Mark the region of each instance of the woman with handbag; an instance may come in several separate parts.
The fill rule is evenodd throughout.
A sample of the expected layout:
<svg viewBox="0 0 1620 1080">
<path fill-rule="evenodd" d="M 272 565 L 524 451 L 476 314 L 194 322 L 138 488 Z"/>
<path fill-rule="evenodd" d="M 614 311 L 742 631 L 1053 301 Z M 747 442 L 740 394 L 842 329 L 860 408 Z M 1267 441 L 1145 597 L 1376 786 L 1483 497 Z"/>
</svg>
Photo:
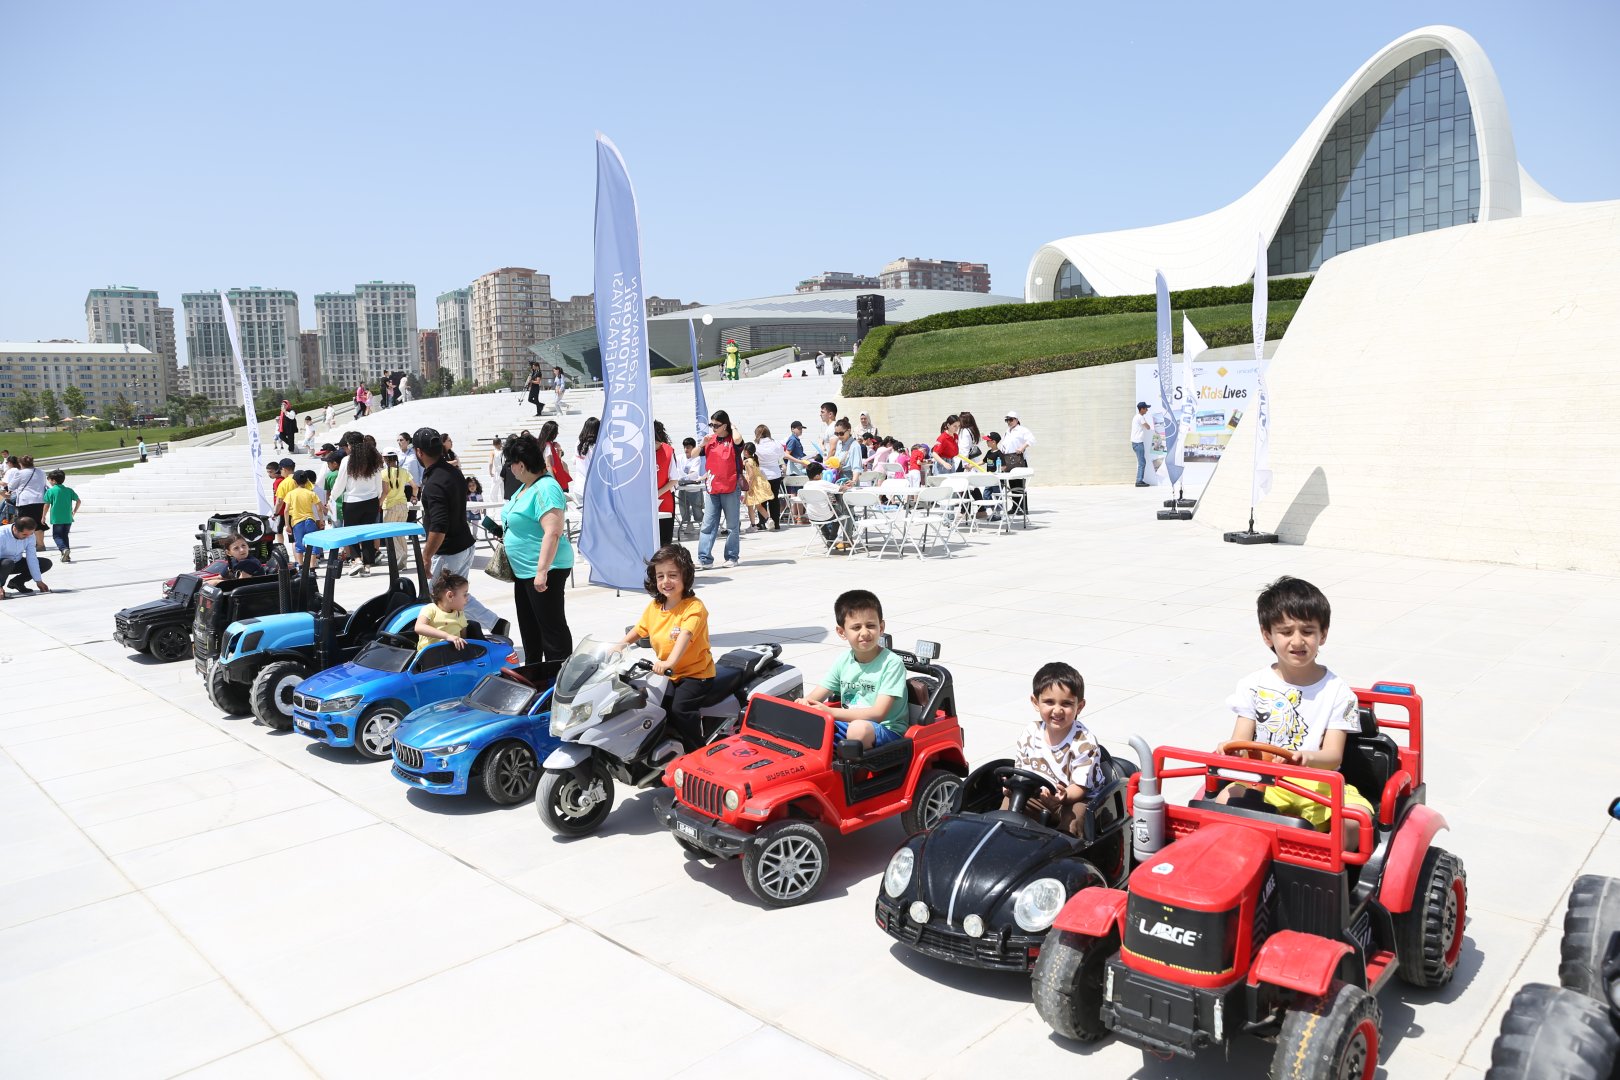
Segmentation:
<svg viewBox="0 0 1620 1080">
<path fill-rule="evenodd" d="M 25 455 L 19 460 L 13 458 L 4 478 L 4 486 L 16 511 L 16 518 L 32 518 L 36 523 L 44 521 L 45 473 L 36 468 L 32 456 Z M 37 551 L 45 551 L 45 539 L 43 529 L 35 533 Z"/>
<path fill-rule="evenodd" d="M 522 486 L 504 506 L 502 552 L 512 575 L 519 633 L 523 645 L 525 663 L 566 659 L 574 645 L 565 612 L 565 586 L 575 558 L 566 530 L 565 512 L 568 500 L 556 480 L 547 473 L 541 444 L 534 437 L 521 435 L 507 441 L 502 454 Z"/>
</svg>

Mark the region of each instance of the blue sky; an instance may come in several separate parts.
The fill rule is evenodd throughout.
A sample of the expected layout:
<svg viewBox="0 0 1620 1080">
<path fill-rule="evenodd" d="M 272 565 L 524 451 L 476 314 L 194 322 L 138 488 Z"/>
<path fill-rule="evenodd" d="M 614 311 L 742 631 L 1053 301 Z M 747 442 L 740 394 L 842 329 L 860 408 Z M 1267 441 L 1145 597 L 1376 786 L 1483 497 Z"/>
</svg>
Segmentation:
<svg viewBox="0 0 1620 1080">
<path fill-rule="evenodd" d="M 283 3 L 269 4 L 7 4 L 0 29 L 0 339 L 83 338 L 85 291 L 114 282 L 153 288 L 178 311 L 181 292 L 260 284 L 299 292 L 305 329 L 314 327 L 312 295 L 375 279 L 415 283 L 422 327 L 435 325 L 433 297 L 501 265 L 548 271 L 557 295 L 590 291 L 594 130 L 606 131 L 623 151 L 640 199 L 647 291 L 710 302 L 791 291 L 796 280 L 828 268 L 872 273 L 897 255 L 988 261 L 997 293 L 1019 295 L 1026 262 L 1043 241 L 1073 233 L 1155 223 L 1215 209 L 1257 182 L 1352 71 L 1385 42 L 1428 22 L 1457 24 L 1480 40 L 1505 90 L 1521 160 L 1541 184 L 1566 201 L 1620 197 L 1614 102 L 1620 101 L 1620 5 L 1612 3 L 1087 4 L 1021 3 L 779 4 Z"/>
</svg>

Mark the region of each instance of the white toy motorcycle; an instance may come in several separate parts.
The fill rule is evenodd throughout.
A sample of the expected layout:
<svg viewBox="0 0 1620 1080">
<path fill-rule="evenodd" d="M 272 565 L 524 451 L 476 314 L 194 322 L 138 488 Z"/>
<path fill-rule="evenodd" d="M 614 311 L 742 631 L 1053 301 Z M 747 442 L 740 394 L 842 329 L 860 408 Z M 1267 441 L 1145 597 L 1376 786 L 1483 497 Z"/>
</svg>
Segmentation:
<svg viewBox="0 0 1620 1080">
<path fill-rule="evenodd" d="M 562 741 L 545 760 L 535 802 L 542 821 L 555 833 L 569 837 L 587 835 L 598 828 L 612 807 L 615 781 L 639 788 L 658 782 L 667 763 L 697 747 L 686 745 L 667 719 L 673 680 L 651 671 L 650 651 L 638 649 L 639 659 L 618 642 L 590 636 L 578 644 L 557 675 L 551 707 L 551 736 Z M 767 643 L 730 650 L 716 661 L 716 674 L 699 710 L 704 743 L 736 725 L 750 697 L 758 692 L 793 700 L 803 694 L 803 673 L 779 661 L 780 645 Z"/>
</svg>

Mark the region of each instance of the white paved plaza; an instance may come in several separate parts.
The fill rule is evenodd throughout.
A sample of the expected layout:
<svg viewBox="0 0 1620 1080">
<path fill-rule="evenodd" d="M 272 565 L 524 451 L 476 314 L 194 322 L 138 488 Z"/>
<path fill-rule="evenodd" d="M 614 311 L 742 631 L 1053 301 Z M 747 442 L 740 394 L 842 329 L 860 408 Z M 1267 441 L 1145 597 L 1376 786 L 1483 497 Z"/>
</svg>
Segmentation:
<svg viewBox="0 0 1620 1080">
<path fill-rule="evenodd" d="M 622 793 L 602 835 L 565 843 L 544 830 L 533 809 L 408 793 L 387 768 L 213 710 L 190 663 L 151 664 L 110 642 L 113 611 L 157 596 L 158 581 L 187 565 L 196 514 L 86 514 L 76 528 L 76 563 L 51 571 L 55 593 L 0 603 L 0 670 L 10 691 L 0 736 L 0 1072 L 9 1077 L 520 1076 L 577 1067 L 586 1075 L 1250 1077 L 1263 1074 L 1271 1048 L 1251 1041 L 1197 1061 L 1161 1060 L 1115 1039 L 1084 1048 L 1055 1039 L 1033 1011 L 1026 979 L 973 973 L 903 953 L 872 922 L 881 868 L 903 837 L 897 820 L 833 842 L 833 878 L 820 899 L 800 909 L 764 910 L 749 897 L 736 865 L 691 861 L 654 825 L 647 793 Z M 1439 841 L 1466 861 L 1472 900 L 1457 981 L 1438 995 L 1395 984 L 1382 995 L 1384 1075 L 1404 1080 L 1481 1076 L 1510 985 L 1554 979 L 1564 894 L 1578 872 L 1620 873 L 1620 833 L 1602 813 L 1619 788 L 1613 683 L 1620 675 L 1619 578 L 1293 547 L 1235 548 L 1200 526 L 1152 520 L 1157 491 L 1037 488 L 1034 529 L 1007 537 L 978 537 L 953 560 L 801 560 L 804 530 L 744 537 L 744 566 L 699 579 L 717 647 L 771 638 L 813 680 L 838 652 L 830 627 L 833 596 L 854 585 L 876 590 L 897 643 L 936 639 L 955 678 L 971 763 L 1004 754 L 1028 718 L 1028 676 L 1044 660 L 1066 659 L 1086 675 L 1091 728 L 1120 754 L 1129 736 L 1204 748 L 1231 730 L 1223 701 L 1237 678 L 1266 660 L 1252 616 L 1257 589 L 1285 571 L 1315 581 L 1335 604 L 1326 662 L 1360 686 L 1381 678 L 1415 682 L 1427 701 L 1429 798 L 1452 825 Z M 573 633 L 622 629 L 645 600 L 582 585 L 567 595 Z M 510 589 L 478 577 L 475 592 L 510 614 Z M 341 600 L 376 591 L 376 578 L 342 582 Z"/>
</svg>

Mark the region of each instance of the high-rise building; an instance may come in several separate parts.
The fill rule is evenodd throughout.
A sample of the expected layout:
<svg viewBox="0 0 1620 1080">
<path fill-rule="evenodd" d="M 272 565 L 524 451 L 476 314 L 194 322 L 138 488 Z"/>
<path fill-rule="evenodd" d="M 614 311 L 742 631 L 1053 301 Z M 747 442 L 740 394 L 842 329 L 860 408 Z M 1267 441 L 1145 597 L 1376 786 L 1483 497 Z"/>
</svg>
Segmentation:
<svg viewBox="0 0 1620 1080">
<path fill-rule="evenodd" d="M 301 330 L 299 336 L 299 351 L 302 385 L 307 388 L 318 387 L 324 384 L 321 374 L 319 348 L 319 333 L 314 330 Z"/>
<path fill-rule="evenodd" d="M 154 350 L 162 360 L 164 365 L 164 382 L 163 391 L 165 398 L 179 394 L 179 371 L 174 308 L 158 307 L 155 311 L 156 340 L 157 346 Z"/>
<path fill-rule="evenodd" d="M 164 366 L 160 356 L 140 344 L 129 341 L 117 343 L 42 342 L 0 343 L 0 405 L 26 392 L 37 397 L 43 390 L 51 390 L 60 404 L 69 385 L 76 386 L 84 394 L 86 413 L 106 418 L 121 393 L 140 415 L 165 411 L 162 387 Z"/>
<path fill-rule="evenodd" d="M 702 306 L 700 302 L 685 303 L 678 299 L 669 299 L 656 296 L 647 296 L 645 300 L 646 315 L 650 318 L 655 316 L 673 313 L 679 311 Z"/>
<path fill-rule="evenodd" d="M 190 397 L 193 392 L 192 387 L 191 368 L 187 366 L 178 367 L 178 373 L 175 385 L 174 394 L 182 399 Z"/>
<path fill-rule="evenodd" d="M 556 314 L 554 330 L 556 336 L 572 333 L 594 326 L 595 322 L 594 307 L 594 294 L 573 295 L 566 300 L 554 301 L 553 307 Z"/>
<path fill-rule="evenodd" d="M 458 382 L 471 382 L 473 373 L 470 304 L 471 288 L 463 288 L 441 294 L 436 298 L 440 365 L 450 371 Z"/>
<path fill-rule="evenodd" d="M 899 258 L 882 267 L 879 277 L 880 287 L 884 289 L 921 289 L 988 293 L 991 289 L 991 279 L 987 264 L 914 258 Z"/>
<path fill-rule="evenodd" d="M 244 364 L 252 390 L 297 388 L 301 383 L 298 299 L 293 291 L 254 287 L 227 291 L 239 331 Z M 203 394 L 220 404 L 241 404 L 241 388 L 235 360 L 232 356 L 218 292 L 201 292 L 182 294 L 192 392 Z"/>
<path fill-rule="evenodd" d="M 418 348 L 418 333 L 415 285 L 374 281 L 355 286 L 356 315 L 358 330 L 358 348 L 364 373 L 369 378 L 381 378 L 388 372 L 402 371 L 408 374 L 421 375 L 421 363 Z"/>
<path fill-rule="evenodd" d="M 439 339 L 439 331 L 435 329 L 418 330 L 418 348 L 422 369 L 422 377 L 430 383 L 438 380 L 441 365 Z"/>
<path fill-rule="evenodd" d="M 801 293 L 836 290 L 859 289 L 876 289 L 880 287 L 879 279 L 872 276 L 839 271 L 827 271 L 800 281 L 794 291 Z"/>
<path fill-rule="evenodd" d="M 161 399 L 167 396 L 173 383 L 170 372 L 175 360 L 173 310 L 159 307 L 158 293 L 131 286 L 109 286 L 89 291 L 86 301 L 87 340 L 92 343 L 140 345 L 165 360 Z M 167 318 L 165 351 L 165 313 Z"/>
<path fill-rule="evenodd" d="M 360 351 L 356 295 L 351 293 L 323 293 L 315 296 L 320 369 L 324 384 L 334 384 L 347 389 L 356 387 L 366 376 Z"/>
<path fill-rule="evenodd" d="M 475 280 L 471 289 L 473 376 L 476 383 L 486 385 L 496 383 L 515 385 L 528 368 L 531 346 L 555 335 L 549 276 L 527 268 L 505 267 L 488 273 Z"/>
</svg>

